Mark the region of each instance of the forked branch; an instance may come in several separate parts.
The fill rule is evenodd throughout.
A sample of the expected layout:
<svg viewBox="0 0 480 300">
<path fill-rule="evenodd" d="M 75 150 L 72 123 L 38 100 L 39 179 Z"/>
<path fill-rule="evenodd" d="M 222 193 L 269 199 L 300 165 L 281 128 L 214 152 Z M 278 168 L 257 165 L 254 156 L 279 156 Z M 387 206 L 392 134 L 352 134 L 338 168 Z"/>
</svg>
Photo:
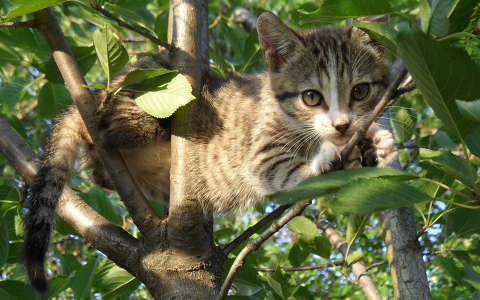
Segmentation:
<svg viewBox="0 0 480 300">
<path fill-rule="evenodd" d="M 261 233 L 259 237 L 252 240 L 242 249 L 235 259 L 230 269 L 218 295 L 215 300 L 220 300 L 225 297 L 233 282 L 235 276 L 238 271 L 244 264 L 246 260 L 247 256 L 255 251 L 269 238 L 278 231 L 293 218 L 301 214 L 303 211 L 310 203 L 309 201 L 301 201 L 294 204 L 291 208 L 286 214 L 276 221 L 274 221 L 268 229 Z"/>
</svg>

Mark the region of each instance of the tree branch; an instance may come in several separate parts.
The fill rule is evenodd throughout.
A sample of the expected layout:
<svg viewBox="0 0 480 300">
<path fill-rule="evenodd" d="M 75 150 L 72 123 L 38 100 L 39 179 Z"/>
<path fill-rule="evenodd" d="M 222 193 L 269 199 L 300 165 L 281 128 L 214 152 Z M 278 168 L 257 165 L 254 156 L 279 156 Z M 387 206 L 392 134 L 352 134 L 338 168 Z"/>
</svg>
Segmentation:
<svg viewBox="0 0 480 300">
<path fill-rule="evenodd" d="M 301 214 L 303 211 L 310 203 L 309 201 L 301 201 L 294 204 L 288 212 L 278 220 L 273 222 L 269 228 L 262 233 L 259 237 L 252 240 L 242 249 L 235 259 L 230 269 L 218 295 L 215 300 L 220 300 L 225 297 L 233 282 L 235 276 L 238 271 L 243 265 L 248 255 L 252 253 L 258 249 L 263 243 L 275 233 L 279 231 L 282 227 L 295 217 Z"/>
<path fill-rule="evenodd" d="M 351 264 L 352 272 L 356 276 L 358 284 L 362 289 L 364 293 L 369 300 L 380 300 L 382 299 L 373 281 L 368 274 L 365 266 L 360 262 L 356 262 Z M 332 228 L 330 224 L 327 220 L 323 218 L 319 218 L 317 221 L 317 226 L 324 232 L 330 243 L 333 247 L 340 251 L 345 258 L 347 257 L 348 253 L 348 244 L 342 236 L 336 231 Z"/>
<path fill-rule="evenodd" d="M 254 234 L 256 233 L 269 223 L 280 216 L 285 211 L 293 205 L 288 204 L 287 205 L 283 205 L 279 207 L 252 226 L 246 229 L 244 232 L 223 248 L 223 252 L 227 255 L 237 247 L 250 238 Z"/>
<path fill-rule="evenodd" d="M 66 187 L 62 194 L 57 211 L 57 214 L 75 229 L 82 237 L 116 263 L 126 269 L 134 275 L 136 271 L 139 244 L 138 240 L 133 237 L 120 227 L 114 225 L 90 207 L 77 196 L 70 188 Z M 30 183 L 37 171 L 34 154 L 7 122 L 4 117 L 0 116 L 0 151 L 23 178 L 25 182 Z"/>
<path fill-rule="evenodd" d="M 53 57 L 58 67 L 73 101 L 77 106 L 90 134 L 95 142 L 95 148 L 98 153 L 114 184 L 118 193 L 128 210 L 134 222 L 144 236 L 153 236 L 159 229 L 160 220 L 138 190 L 135 184 L 130 176 L 128 176 L 128 171 L 118 151 L 106 151 L 102 148 L 97 130 L 95 119 L 95 114 L 97 107 L 96 101 L 87 88 L 81 87 L 86 84 L 76 61 L 55 18 L 51 9 L 44 9 L 35 13 L 35 17 L 37 21 L 37 27 L 43 35 L 52 50 Z"/>
<path fill-rule="evenodd" d="M 94 1 L 91 1 L 90 6 L 95 10 L 102 14 L 104 16 L 116 22 L 120 26 L 124 27 L 148 39 L 154 43 L 163 47 L 170 51 L 173 50 L 173 46 L 166 42 L 159 39 L 153 35 L 145 29 L 130 24 L 122 20 L 115 16 L 107 10 L 105 9 L 99 4 Z"/>
<path fill-rule="evenodd" d="M 341 266 L 345 265 L 345 261 L 334 261 L 336 262 L 332 262 L 324 264 L 311 266 L 294 267 L 278 268 L 261 268 L 259 267 L 255 268 L 257 271 L 262 272 L 276 272 L 277 270 L 281 270 L 285 272 L 309 271 L 312 270 L 320 270 L 336 266 Z"/>
</svg>

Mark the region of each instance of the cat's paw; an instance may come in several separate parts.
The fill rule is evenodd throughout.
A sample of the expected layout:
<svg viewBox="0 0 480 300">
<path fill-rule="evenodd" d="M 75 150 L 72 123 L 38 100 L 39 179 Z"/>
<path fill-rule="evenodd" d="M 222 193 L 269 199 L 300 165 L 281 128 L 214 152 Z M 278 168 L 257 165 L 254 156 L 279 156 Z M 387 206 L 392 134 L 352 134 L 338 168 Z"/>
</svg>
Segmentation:
<svg viewBox="0 0 480 300">
<path fill-rule="evenodd" d="M 340 158 L 340 154 L 343 147 L 337 146 L 330 142 L 324 141 L 320 146 L 318 153 L 316 154 L 311 162 L 311 170 L 314 175 L 318 175 L 324 173 L 328 171 L 332 168 L 334 161 Z"/>
<path fill-rule="evenodd" d="M 388 167 L 397 159 L 398 155 L 397 149 L 394 146 L 394 139 L 392 134 L 390 131 L 380 128 L 375 123 L 368 129 L 366 137 L 370 140 L 371 148 L 363 151 L 364 161 L 364 165 L 369 165 L 367 166 L 375 165 L 378 167 Z"/>
</svg>

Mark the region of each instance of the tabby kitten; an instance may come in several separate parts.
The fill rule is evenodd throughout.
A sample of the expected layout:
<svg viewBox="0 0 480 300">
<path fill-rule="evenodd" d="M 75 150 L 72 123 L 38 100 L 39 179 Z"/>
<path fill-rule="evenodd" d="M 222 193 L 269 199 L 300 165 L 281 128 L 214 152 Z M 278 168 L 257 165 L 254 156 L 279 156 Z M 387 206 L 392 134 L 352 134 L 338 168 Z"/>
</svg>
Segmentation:
<svg viewBox="0 0 480 300">
<path fill-rule="evenodd" d="M 363 124 L 387 85 L 387 64 L 383 48 L 358 29 L 350 27 L 325 27 L 304 31 L 293 31 L 268 11 L 259 17 L 257 27 L 260 41 L 268 66 L 268 71 L 255 75 L 234 75 L 225 80 L 208 78 L 203 93 L 204 101 L 199 101 L 195 106 L 192 135 L 188 137 L 194 141 L 187 163 L 190 180 L 189 190 L 202 204 L 206 212 L 226 212 L 247 208 L 262 200 L 267 195 L 277 191 L 290 188 L 307 178 L 327 171 L 354 132 Z M 45 160 L 31 187 L 26 204 L 29 209 L 26 220 L 25 262 L 31 283 L 39 290 L 46 290 L 44 262 L 54 221 L 54 214 L 58 199 L 71 173 L 81 145 L 86 142 L 87 155 L 94 168 L 94 180 L 105 187 L 114 188 L 94 154 L 93 145 L 76 108 L 72 106 L 55 124 L 45 151 Z M 146 198 L 168 200 L 170 153 L 168 120 L 160 120 L 146 114 L 135 104 L 134 95 L 125 90 L 113 96 L 110 92 L 99 94 L 98 126 L 106 147 L 119 149 L 131 174 Z M 396 155 L 390 132 L 371 126 L 367 136 L 372 139 L 379 166 L 386 166 Z M 169 67 L 168 62 L 159 54 L 144 59 L 129 69 Z M 111 91 L 115 90 L 126 76 L 126 71 L 114 81 Z"/>
</svg>

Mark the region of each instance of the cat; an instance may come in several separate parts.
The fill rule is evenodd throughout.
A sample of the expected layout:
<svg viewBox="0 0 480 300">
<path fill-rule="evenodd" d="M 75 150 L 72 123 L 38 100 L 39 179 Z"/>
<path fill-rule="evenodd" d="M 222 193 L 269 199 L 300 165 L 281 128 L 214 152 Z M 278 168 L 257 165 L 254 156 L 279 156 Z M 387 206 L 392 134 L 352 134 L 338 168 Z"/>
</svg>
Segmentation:
<svg viewBox="0 0 480 300">
<path fill-rule="evenodd" d="M 323 27 L 302 31 L 292 30 L 271 13 L 265 12 L 258 18 L 257 30 L 268 68 L 265 72 L 253 75 L 234 74 L 225 80 L 209 76 L 206 80 L 201 101 L 193 106 L 192 134 L 187 137 L 194 142 L 187 158 L 189 185 L 189 191 L 202 205 L 206 212 L 220 213 L 241 210 L 252 206 L 273 192 L 291 188 L 305 179 L 328 171 L 351 136 L 363 124 L 387 86 L 388 67 L 384 48 L 359 29 L 351 27 Z M 96 97 L 98 103 L 97 124 L 105 148 L 119 149 L 133 178 L 146 198 L 168 201 L 170 154 L 170 131 L 168 119 L 157 119 L 143 112 L 135 103 L 134 94 L 123 90 L 113 95 L 129 71 L 142 68 L 171 68 L 164 53 L 145 58 L 116 77 L 108 91 L 100 92 Z M 101 187 L 114 188 L 95 153 L 93 144 L 77 109 L 73 106 L 57 119 L 45 148 L 44 161 L 30 188 L 26 202 L 28 212 L 26 216 L 25 263 L 30 282 L 37 290 L 46 291 L 44 264 L 58 200 L 71 173 L 83 142 L 96 181 Z M 391 133 L 372 124 L 367 134 L 378 167 L 387 166 L 396 156 Z M 357 149 L 354 160 L 360 155 Z"/>
</svg>

